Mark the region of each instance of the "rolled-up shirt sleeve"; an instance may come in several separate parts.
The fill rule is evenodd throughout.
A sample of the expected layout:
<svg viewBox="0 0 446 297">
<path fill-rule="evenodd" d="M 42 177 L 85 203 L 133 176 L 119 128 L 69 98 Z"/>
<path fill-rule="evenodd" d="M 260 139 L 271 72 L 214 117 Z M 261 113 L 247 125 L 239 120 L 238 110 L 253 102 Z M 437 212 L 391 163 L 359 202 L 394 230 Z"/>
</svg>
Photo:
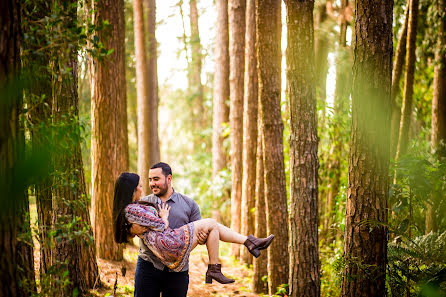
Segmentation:
<svg viewBox="0 0 446 297">
<path fill-rule="evenodd" d="M 153 230 L 162 232 L 166 229 L 166 225 L 164 221 L 158 216 L 158 212 L 154 207 L 133 203 L 135 204 L 129 204 L 125 209 L 126 220 L 130 223 L 148 227 Z"/>
</svg>

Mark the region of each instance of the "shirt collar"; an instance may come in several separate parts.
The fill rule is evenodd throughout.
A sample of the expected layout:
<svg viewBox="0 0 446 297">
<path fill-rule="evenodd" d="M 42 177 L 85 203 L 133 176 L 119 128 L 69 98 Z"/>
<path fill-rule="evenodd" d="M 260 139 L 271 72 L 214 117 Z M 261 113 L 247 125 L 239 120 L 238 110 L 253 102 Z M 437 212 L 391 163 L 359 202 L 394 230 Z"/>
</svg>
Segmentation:
<svg viewBox="0 0 446 297">
<path fill-rule="evenodd" d="M 172 194 L 166 202 L 170 200 L 171 200 L 176 203 L 177 201 L 178 203 L 178 197 L 176 196 L 178 196 L 177 192 L 175 192 L 174 188 L 172 188 L 173 192 Z M 161 204 L 161 198 L 155 195 L 158 199 L 158 203 Z"/>
</svg>

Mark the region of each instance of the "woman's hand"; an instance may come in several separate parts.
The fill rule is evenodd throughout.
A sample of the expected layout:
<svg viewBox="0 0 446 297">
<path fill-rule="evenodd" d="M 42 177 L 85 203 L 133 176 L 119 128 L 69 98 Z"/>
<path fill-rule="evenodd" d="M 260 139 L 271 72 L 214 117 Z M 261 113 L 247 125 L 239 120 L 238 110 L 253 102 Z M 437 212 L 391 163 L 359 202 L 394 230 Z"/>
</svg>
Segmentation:
<svg viewBox="0 0 446 297">
<path fill-rule="evenodd" d="M 170 207 L 167 203 L 163 203 L 160 205 L 158 205 L 159 213 L 160 218 L 167 220 L 169 215 Z"/>
</svg>

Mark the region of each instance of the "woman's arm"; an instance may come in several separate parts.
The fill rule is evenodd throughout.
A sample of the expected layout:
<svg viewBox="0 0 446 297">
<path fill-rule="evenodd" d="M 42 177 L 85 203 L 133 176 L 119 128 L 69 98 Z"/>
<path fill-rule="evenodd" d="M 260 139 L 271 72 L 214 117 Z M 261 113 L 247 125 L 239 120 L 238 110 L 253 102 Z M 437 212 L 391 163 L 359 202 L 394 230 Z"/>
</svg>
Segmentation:
<svg viewBox="0 0 446 297">
<path fill-rule="evenodd" d="M 143 205 L 135 203 L 136 204 L 129 204 L 126 208 L 126 218 L 130 224 L 136 224 L 147 227 L 155 231 L 163 231 L 167 228 L 166 223 L 163 219 L 159 217 L 158 212 L 154 207 L 150 206 Z"/>
</svg>

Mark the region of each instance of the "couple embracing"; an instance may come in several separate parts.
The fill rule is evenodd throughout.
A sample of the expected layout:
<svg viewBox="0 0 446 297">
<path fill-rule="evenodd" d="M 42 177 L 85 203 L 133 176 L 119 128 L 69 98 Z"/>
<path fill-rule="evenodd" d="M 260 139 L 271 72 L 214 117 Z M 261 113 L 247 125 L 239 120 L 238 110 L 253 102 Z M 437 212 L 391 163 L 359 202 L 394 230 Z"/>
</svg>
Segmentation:
<svg viewBox="0 0 446 297">
<path fill-rule="evenodd" d="M 115 187 L 113 210 L 114 230 L 114 238 L 117 243 L 127 242 L 129 238 L 136 235 L 140 237 L 140 248 L 135 277 L 135 297 L 159 297 L 162 292 L 162 297 L 186 297 L 189 283 L 188 262 L 190 251 L 199 244 L 206 244 L 209 256 L 209 263 L 206 275 L 206 283 L 212 283 L 212 279 L 224 284 L 235 282 L 222 274 L 218 258 L 220 240 L 233 243 L 244 244 L 250 252 L 257 258 L 260 254 L 259 250 L 269 247 L 275 235 L 264 238 L 257 238 L 251 235 L 247 236 L 242 235 L 218 223 L 213 219 L 201 219 L 200 209 L 195 201 L 188 197 L 174 191 L 172 184 L 172 171 L 169 165 L 165 163 L 157 163 L 150 168 L 148 180 L 153 195 L 142 197 L 142 179 L 135 173 L 122 173 L 116 182 Z"/>
</svg>

